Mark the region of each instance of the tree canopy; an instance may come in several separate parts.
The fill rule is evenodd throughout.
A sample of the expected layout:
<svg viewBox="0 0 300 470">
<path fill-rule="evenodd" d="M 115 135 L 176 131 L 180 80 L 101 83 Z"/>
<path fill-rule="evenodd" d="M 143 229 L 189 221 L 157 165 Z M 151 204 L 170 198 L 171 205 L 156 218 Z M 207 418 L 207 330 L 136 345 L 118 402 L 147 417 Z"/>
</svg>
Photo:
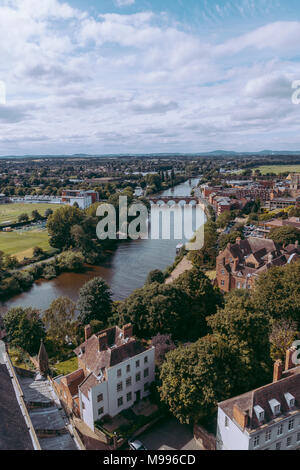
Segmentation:
<svg viewBox="0 0 300 470">
<path fill-rule="evenodd" d="M 77 306 L 80 315 L 80 319 L 83 324 L 89 324 L 93 320 L 97 320 L 102 322 L 106 326 L 109 319 L 112 313 L 112 305 L 111 292 L 105 281 L 100 277 L 96 277 L 85 284 L 80 290 Z"/>
</svg>

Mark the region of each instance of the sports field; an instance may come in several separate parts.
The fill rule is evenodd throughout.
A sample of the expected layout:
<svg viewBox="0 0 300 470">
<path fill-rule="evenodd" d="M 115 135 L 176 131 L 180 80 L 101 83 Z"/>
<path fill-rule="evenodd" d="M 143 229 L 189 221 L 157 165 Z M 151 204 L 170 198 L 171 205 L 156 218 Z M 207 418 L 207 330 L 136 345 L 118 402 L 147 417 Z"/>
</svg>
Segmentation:
<svg viewBox="0 0 300 470">
<path fill-rule="evenodd" d="M 9 204 L 0 205 L 0 224 L 6 224 L 18 222 L 18 218 L 20 214 L 27 213 L 30 219 L 31 218 L 31 214 L 33 210 L 37 210 L 42 216 L 44 216 L 46 209 L 51 209 L 54 211 L 61 206 L 53 204 L 42 203 L 38 204 L 13 203 Z"/>
<path fill-rule="evenodd" d="M 277 165 L 261 166 L 253 170 L 254 172 L 258 169 L 264 176 L 268 173 L 272 173 L 277 174 L 289 172 L 287 173 L 300 173 L 300 164 L 298 165 Z"/>
<path fill-rule="evenodd" d="M 47 230 L 31 230 L 29 231 L 16 231 L 5 233 L 7 232 L 0 232 L 0 250 L 7 254 L 13 255 L 17 257 L 20 262 L 24 257 L 31 258 L 33 254 L 33 248 L 37 246 L 41 248 L 46 251 L 50 251 L 49 239 Z"/>
</svg>

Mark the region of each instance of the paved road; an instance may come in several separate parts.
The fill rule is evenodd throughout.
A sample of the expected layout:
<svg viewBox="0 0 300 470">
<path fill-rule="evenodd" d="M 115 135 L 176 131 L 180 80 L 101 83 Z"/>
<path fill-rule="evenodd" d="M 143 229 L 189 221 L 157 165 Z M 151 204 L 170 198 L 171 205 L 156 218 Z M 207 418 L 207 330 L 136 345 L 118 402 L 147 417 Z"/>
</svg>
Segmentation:
<svg viewBox="0 0 300 470">
<path fill-rule="evenodd" d="M 142 441 L 148 450 L 202 450 L 197 444 L 193 436 L 192 428 L 187 425 L 182 425 L 174 418 L 163 419 L 148 431 L 139 436 L 138 439 Z"/>
</svg>

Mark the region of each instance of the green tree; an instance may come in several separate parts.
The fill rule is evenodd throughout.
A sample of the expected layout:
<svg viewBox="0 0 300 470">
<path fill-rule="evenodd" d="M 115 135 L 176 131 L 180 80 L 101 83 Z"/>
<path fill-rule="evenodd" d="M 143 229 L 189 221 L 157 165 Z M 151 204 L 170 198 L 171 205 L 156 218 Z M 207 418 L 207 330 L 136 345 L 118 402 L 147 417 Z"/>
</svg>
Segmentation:
<svg viewBox="0 0 300 470">
<path fill-rule="evenodd" d="M 281 320 L 273 322 L 270 336 L 271 350 L 271 356 L 274 362 L 275 360 L 280 359 L 284 362 L 287 349 L 291 347 L 292 344 L 299 334 L 297 330 L 297 325 L 294 321 L 287 319 L 283 319 Z"/>
<path fill-rule="evenodd" d="M 79 252 L 78 252 L 67 251 L 62 253 L 62 254 L 58 256 L 58 266 L 61 271 L 81 271 L 84 265 L 84 256 Z"/>
<path fill-rule="evenodd" d="M 73 341 L 75 323 L 74 325 L 75 318 L 76 304 L 72 300 L 67 297 L 59 297 L 53 301 L 49 307 L 44 313 L 43 321 L 47 329 L 47 335 L 51 340 L 60 345 L 64 345 L 68 336 Z"/>
<path fill-rule="evenodd" d="M 272 239 L 275 242 L 281 244 L 293 244 L 297 241 L 300 242 L 300 232 L 297 228 L 290 225 L 286 225 L 281 227 L 275 228 L 270 231 L 268 238 Z"/>
<path fill-rule="evenodd" d="M 161 382 L 160 393 L 161 401 L 165 403 L 174 416 L 183 423 L 194 423 L 205 417 L 210 416 L 216 411 L 217 403 L 230 397 L 248 390 L 249 385 L 248 381 L 249 375 L 247 357 L 242 353 L 238 345 L 233 346 L 216 335 L 209 335 L 188 346 L 182 346 L 175 350 L 168 353 L 166 359 L 161 368 L 160 377 Z"/>
<path fill-rule="evenodd" d="M 83 324 L 89 324 L 93 320 L 97 320 L 102 322 L 105 327 L 112 313 L 112 305 L 111 292 L 105 281 L 100 277 L 96 277 L 88 282 L 80 289 L 78 302 L 77 305 L 80 315 L 80 319 Z"/>
<path fill-rule="evenodd" d="M 50 237 L 50 242 L 51 246 L 60 249 L 72 247 L 73 241 L 71 234 L 71 228 L 75 225 L 81 224 L 83 218 L 83 214 L 81 210 L 77 208 L 69 206 L 65 206 L 55 211 L 48 219 L 47 226 Z"/>
<path fill-rule="evenodd" d="M 157 269 L 150 272 L 147 277 L 146 284 L 150 284 L 156 282 L 160 284 L 163 284 L 165 280 L 165 277 L 162 271 Z"/>
<path fill-rule="evenodd" d="M 26 308 L 19 307 L 10 309 L 4 317 L 4 323 L 10 342 L 13 346 L 17 346 L 23 349 L 31 355 L 38 354 L 41 339 L 45 339 L 45 330 L 44 325 L 40 317 L 39 311 L 31 308 Z"/>
<path fill-rule="evenodd" d="M 300 328 L 300 285 L 299 281 L 300 275 L 300 262 L 299 262 L 288 264 L 282 267 L 273 267 L 268 271 L 260 275 L 256 281 L 252 297 L 255 310 L 263 313 L 274 319 L 282 319 L 282 318 L 294 320 Z"/>
<path fill-rule="evenodd" d="M 18 218 L 18 222 L 28 222 L 29 218 L 28 214 L 27 213 L 24 213 L 20 214 Z"/>
<path fill-rule="evenodd" d="M 138 337 L 149 339 L 158 333 L 163 332 L 166 334 L 171 334 L 175 339 L 182 338 L 186 338 L 189 332 L 189 328 L 187 320 L 189 315 L 189 301 L 187 295 L 175 286 L 156 283 L 146 285 L 140 289 L 135 290 L 125 301 L 120 303 L 118 309 L 118 320 L 119 324 L 133 323 L 135 326 L 135 332 Z"/>
<path fill-rule="evenodd" d="M 202 270 L 195 266 L 192 270 L 187 271 L 180 275 L 178 279 L 174 282 L 174 286 L 186 294 L 189 300 L 190 308 L 190 313 L 186 321 L 190 327 L 190 331 L 189 340 L 197 339 L 201 336 L 204 336 L 207 332 L 206 317 L 215 314 L 218 306 L 222 306 L 223 302 L 223 298 L 219 290 L 219 289 L 213 287 L 211 280 L 206 276 Z"/>
</svg>

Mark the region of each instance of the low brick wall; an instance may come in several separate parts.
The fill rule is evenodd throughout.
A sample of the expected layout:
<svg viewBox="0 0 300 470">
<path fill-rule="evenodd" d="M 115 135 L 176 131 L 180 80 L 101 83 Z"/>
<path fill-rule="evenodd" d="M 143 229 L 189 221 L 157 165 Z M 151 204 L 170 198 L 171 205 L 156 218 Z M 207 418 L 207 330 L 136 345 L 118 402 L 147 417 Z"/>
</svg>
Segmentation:
<svg viewBox="0 0 300 470">
<path fill-rule="evenodd" d="M 205 450 L 216 450 L 216 437 L 212 434 L 208 433 L 202 426 L 198 425 L 194 425 L 194 431 L 193 429 L 195 439 L 199 445 L 201 447 Z"/>
</svg>

